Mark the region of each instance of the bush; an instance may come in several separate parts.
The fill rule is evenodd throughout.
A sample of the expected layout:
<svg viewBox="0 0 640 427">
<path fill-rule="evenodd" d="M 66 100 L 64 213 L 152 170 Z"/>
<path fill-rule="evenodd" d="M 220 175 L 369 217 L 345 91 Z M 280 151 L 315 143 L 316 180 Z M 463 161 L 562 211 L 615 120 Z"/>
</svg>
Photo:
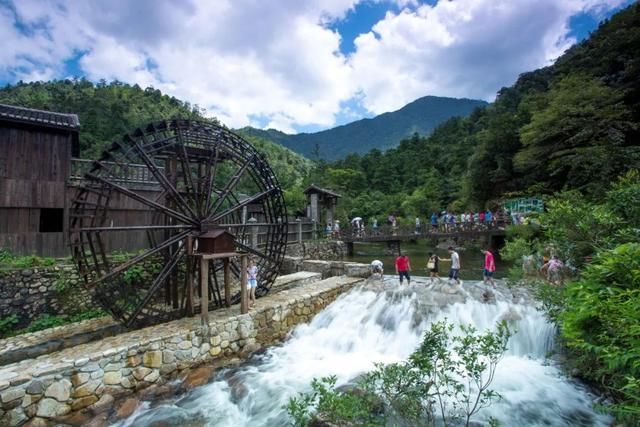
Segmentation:
<svg viewBox="0 0 640 427">
<path fill-rule="evenodd" d="M 605 384 L 621 401 L 612 409 L 620 418 L 640 423 L 640 243 L 627 243 L 602 253 L 595 258 L 593 263 L 585 269 L 580 280 L 569 284 L 566 289 L 564 310 L 559 316 L 566 345 L 576 353 L 578 366 L 582 368 L 582 375 L 591 380 Z"/>
</svg>

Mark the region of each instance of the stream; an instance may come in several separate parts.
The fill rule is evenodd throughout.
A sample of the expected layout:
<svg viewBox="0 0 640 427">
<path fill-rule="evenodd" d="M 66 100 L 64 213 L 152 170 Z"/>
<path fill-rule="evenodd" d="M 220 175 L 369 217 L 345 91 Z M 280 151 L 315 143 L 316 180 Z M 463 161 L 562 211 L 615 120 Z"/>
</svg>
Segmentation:
<svg viewBox="0 0 640 427">
<path fill-rule="evenodd" d="M 497 321 L 507 316 L 518 331 L 510 340 L 508 351 L 499 364 L 491 387 L 504 398 L 476 415 L 472 420 L 487 425 L 490 417 L 498 419 L 502 426 L 607 426 L 611 421 L 610 417 L 595 412 L 592 407 L 594 397 L 579 383 L 565 376 L 547 356 L 553 349 L 555 329 L 534 306 L 526 293 L 516 294 L 501 284 L 495 292 L 495 299 L 486 304 L 480 301 L 485 288 L 481 282 L 465 280 L 463 288 L 452 294 L 447 284 L 430 285 L 426 278 L 417 278 L 410 286 L 398 287 L 396 277 L 386 276 L 384 281 L 355 289 L 343 295 L 317 315 L 310 323 L 297 326 L 285 342 L 251 358 L 239 366 L 219 371 L 211 383 L 167 400 L 144 404 L 129 418 L 117 424 L 119 427 L 168 425 L 185 427 L 206 426 L 280 426 L 290 424 L 283 405 L 300 392 L 309 391 L 311 379 L 333 374 L 337 376 L 339 386 L 374 368 L 375 363 L 404 361 L 421 341 L 421 337 L 431 322 L 444 319 L 455 324 L 472 324 L 480 331 L 494 327 Z"/>
</svg>

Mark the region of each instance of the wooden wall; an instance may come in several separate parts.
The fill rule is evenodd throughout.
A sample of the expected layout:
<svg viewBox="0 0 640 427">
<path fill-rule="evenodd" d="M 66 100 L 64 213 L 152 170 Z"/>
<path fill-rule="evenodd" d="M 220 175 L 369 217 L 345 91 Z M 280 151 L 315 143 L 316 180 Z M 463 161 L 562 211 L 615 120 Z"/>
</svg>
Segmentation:
<svg viewBox="0 0 640 427">
<path fill-rule="evenodd" d="M 0 248 L 6 248 L 17 255 L 65 256 L 69 253 L 66 246 L 67 200 L 66 182 L 69 175 L 73 133 L 52 129 L 38 128 L 4 122 L 0 122 Z M 39 233 L 41 208 L 55 208 L 64 210 L 63 232 Z"/>
</svg>

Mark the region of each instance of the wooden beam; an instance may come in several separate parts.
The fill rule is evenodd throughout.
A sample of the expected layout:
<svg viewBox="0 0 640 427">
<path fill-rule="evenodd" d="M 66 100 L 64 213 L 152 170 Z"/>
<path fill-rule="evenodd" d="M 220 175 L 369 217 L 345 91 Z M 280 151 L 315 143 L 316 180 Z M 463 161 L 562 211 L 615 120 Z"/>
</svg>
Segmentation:
<svg viewBox="0 0 640 427">
<path fill-rule="evenodd" d="M 229 258 L 223 258 L 224 268 L 224 283 L 225 305 L 227 307 L 231 307 L 230 282 L 230 263 Z"/>
<path fill-rule="evenodd" d="M 241 314 L 247 314 L 249 309 L 248 305 L 247 284 L 248 275 L 247 274 L 247 263 L 248 265 L 247 258 L 249 255 L 245 254 L 240 255 L 241 261 Z"/>
<path fill-rule="evenodd" d="M 204 326 L 208 327 L 209 323 L 208 308 L 208 287 L 209 265 L 209 260 L 202 258 L 200 260 L 200 267 L 201 275 L 200 273 L 201 296 L 201 321 Z M 225 286 L 226 284 L 226 275 L 225 273 Z M 226 291 L 226 285 L 225 287 L 225 293 Z"/>
</svg>

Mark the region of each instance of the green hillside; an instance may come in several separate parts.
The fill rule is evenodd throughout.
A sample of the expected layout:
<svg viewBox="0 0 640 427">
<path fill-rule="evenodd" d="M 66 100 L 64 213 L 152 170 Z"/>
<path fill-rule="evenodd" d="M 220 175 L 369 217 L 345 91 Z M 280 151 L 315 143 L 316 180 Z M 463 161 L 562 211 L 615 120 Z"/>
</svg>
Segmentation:
<svg viewBox="0 0 640 427">
<path fill-rule="evenodd" d="M 113 140 L 138 127 L 153 121 L 178 117 L 217 123 L 217 119 L 204 117 L 199 107 L 161 93 L 161 91 L 153 88 L 142 89 L 137 85 L 130 85 L 116 81 L 109 83 L 103 81 L 97 84 L 83 79 L 28 83 L 20 83 L 0 88 L 0 103 L 59 112 L 78 114 L 81 125 L 80 140 L 81 158 L 95 158 Z M 310 161 L 277 144 L 258 138 L 251 138 L 251 141 L 258 150 L 264 154 L 275 171 L 283 187 L 288 188 L 300 183 L 311 167 Z"/>
<path fill-rule="evenodd" d="M 451 117 L 468 115 L 476 108 L 486 105 L 485 101 L 427 96 L 410 103 L 396 111 L 382 114 L 370 119 L 364 119 L 323 131 L 314 133 L 305 133 L 290 135 L 271 129 L 266 131 L 248 127 L 241 130 L 244 134 L 258 136 L 276 142 L 309 158 L 319 157 L 328 160 L 334 160 L 342 158 L 351 153 L 363 154 L 373 149 L 385 150 L 397 146 L 399 141 L 414 134 L 427 135 L 431 133 L 435 127 Z"/>
</svg>

